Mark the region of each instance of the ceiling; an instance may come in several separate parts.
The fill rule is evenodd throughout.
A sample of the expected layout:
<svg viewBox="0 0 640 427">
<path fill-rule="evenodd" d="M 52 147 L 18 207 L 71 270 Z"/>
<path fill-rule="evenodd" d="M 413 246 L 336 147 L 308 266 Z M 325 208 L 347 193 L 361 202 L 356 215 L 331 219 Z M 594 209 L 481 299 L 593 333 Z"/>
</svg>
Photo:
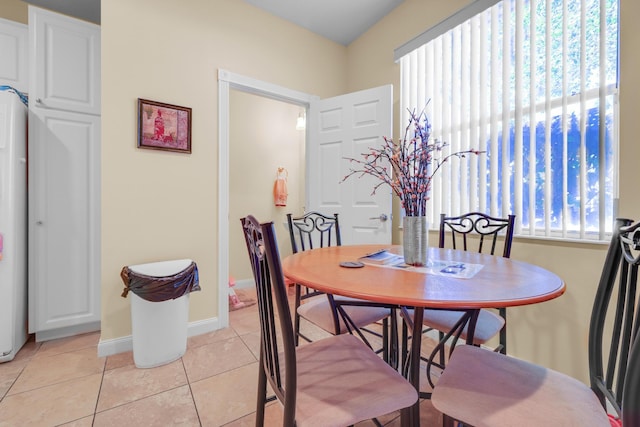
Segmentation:
<svg viewBox="0 0 640 427">
<path fill-rule="evenodd" d="M 349 44 L 405 0 L 255 0 L 244 0 L 245 2 L 268 12 L 345 46 Z M 28 3 L 92 22 L 100 24 L 100 0 L 24 0 Z"/>
<path fill-rule="evenodd" d="M 22 0 L 30 4 L 51 10 L 53 10 L 66 15 L 72 16 L 91 22 L 98 24 L 100 24 L 100 0 Z"/>
<path fill-rule="evenodd" d="M 405 0 L 265 0 L 244 0 L 244 1 L 338 43 L 346 46 L 356 39 L 367 30 Z"/>
</svg>

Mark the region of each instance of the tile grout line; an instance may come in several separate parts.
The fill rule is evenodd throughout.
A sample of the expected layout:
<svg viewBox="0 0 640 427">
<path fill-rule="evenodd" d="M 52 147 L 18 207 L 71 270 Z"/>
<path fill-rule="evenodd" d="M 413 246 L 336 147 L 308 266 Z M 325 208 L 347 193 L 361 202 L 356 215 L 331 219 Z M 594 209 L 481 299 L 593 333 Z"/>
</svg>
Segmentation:
<svg viewBox="0 0 640 427">
<path fill-rule="evenodd" d="M 95 423 L 95 419 L 98 412 L 97 411 L 98 405 L 102 391 L 102 387 L 104 383 L 104 378 L 106 371 L 107 357 L 105 357 L 100 384 L 96 398 L 91 424 L 93 426 Z M 97 347 L 96 350 L 97 352 Z"/>
<path fill-rule="evenodd" d="M 198 408 L 195 399 L 191 385 L 191 381 L 188 375 L 184 361 L 182 357 L 180 359 L 185 375 L 189 389 L 189 392 L 198 418 L 198 422 L 200 426 L 202 426 L 202 422 Z"/>
</svg>

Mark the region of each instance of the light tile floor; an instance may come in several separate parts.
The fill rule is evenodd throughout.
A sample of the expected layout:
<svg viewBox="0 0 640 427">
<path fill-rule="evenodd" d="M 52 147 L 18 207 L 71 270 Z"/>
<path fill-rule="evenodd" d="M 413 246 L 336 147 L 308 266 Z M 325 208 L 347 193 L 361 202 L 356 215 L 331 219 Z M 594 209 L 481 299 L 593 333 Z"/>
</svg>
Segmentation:
<svg viewBox="0 0 640 427">
<path fill-rule="evenodd" d="M 230 312 L 230 327 L 188 339 L 187 351 L 181 359 L 157 368 L 139 369 L 135 367 L 132 352 L 97 358 L 97 346 L 100 336 L 98 332 L 39 343 L 30 340 L 11 362 L 0 364 L 0 426 L 66 426 L 70 427 L 101 426 L 254 426 L 255 418 L 259 341 L 257 305 Z M 421 426 L 441 426 L 441 416 L 427 400 L 421 403 Z M 266 426 L 282 425 L 281 406 L 274 401 L 267 409 Z M 385 426 L 400 426 L 399 414 L 395 413 L 380 420 Z M 324 335 L 322 331 L 309 329 L 305 331 L 317 337 Z M 362 427 L 375 425 L 371 420 L 357 425 Z"/>
</svg>

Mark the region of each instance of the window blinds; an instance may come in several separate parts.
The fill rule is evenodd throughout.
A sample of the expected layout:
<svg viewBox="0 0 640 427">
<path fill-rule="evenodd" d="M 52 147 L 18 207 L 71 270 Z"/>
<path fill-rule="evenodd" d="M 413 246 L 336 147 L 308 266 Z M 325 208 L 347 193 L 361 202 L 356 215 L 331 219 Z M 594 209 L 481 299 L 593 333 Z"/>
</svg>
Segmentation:
<svg viewBox="0 0 640 427">
<path fill-rule="evenodd" d="M 492 2 L 478 0 L 471 5 L 480 10 L 462 22 L 459 17 L 469 15 L 469 9 L 439 24 L 439 28 L 452 27 L 434 38 L 432 29 L 398 49 L 396 54 L 428 33 L 432 39 L 398 58 L 401 65 L 401 125 L 409 122 L 409 110 L 420 110 L 425 106 L 432 125 L 432 136 L 450 143 L 450 151 L 473 149 L 487 151 L 484 155 L 451 161 L 434 177 L 430 207 L 431 223 L 440 212 L 452 215 L 478 210 L 496 216 L 517 215 L 517 234 L 572 239 L 605 240 L 613 222 L 613 206 L 617 193 L 616 161 L 617 143 L 617 0 L 508 0 Z M 487 2 L 496 4 L 486 9 Z"/>
</svg>

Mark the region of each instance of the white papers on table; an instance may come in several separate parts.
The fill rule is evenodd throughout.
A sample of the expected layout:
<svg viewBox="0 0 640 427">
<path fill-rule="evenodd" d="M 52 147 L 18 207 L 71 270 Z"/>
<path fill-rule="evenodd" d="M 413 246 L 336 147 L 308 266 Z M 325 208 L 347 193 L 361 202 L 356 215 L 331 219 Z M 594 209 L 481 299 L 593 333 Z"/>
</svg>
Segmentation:
<svg viewBox="0 0 640 427">
<path fill-rule="evenodd" d="M 393 262 L 379 263 L 368 263 L 379 267 L 402 269 L 409 271 L 442 276 L 465 279 L 471 278 L 483 268 L 483 264 L 478 264 L 441 260 L 433 260 L 429 259 L 426 266 L 420 267 L 416 267 L 405 264 L 403 256 L 392 254 L 394 258 Z M 364 257 L 359 259 L 366 264 L 368 264 Z"/>
</svg>

